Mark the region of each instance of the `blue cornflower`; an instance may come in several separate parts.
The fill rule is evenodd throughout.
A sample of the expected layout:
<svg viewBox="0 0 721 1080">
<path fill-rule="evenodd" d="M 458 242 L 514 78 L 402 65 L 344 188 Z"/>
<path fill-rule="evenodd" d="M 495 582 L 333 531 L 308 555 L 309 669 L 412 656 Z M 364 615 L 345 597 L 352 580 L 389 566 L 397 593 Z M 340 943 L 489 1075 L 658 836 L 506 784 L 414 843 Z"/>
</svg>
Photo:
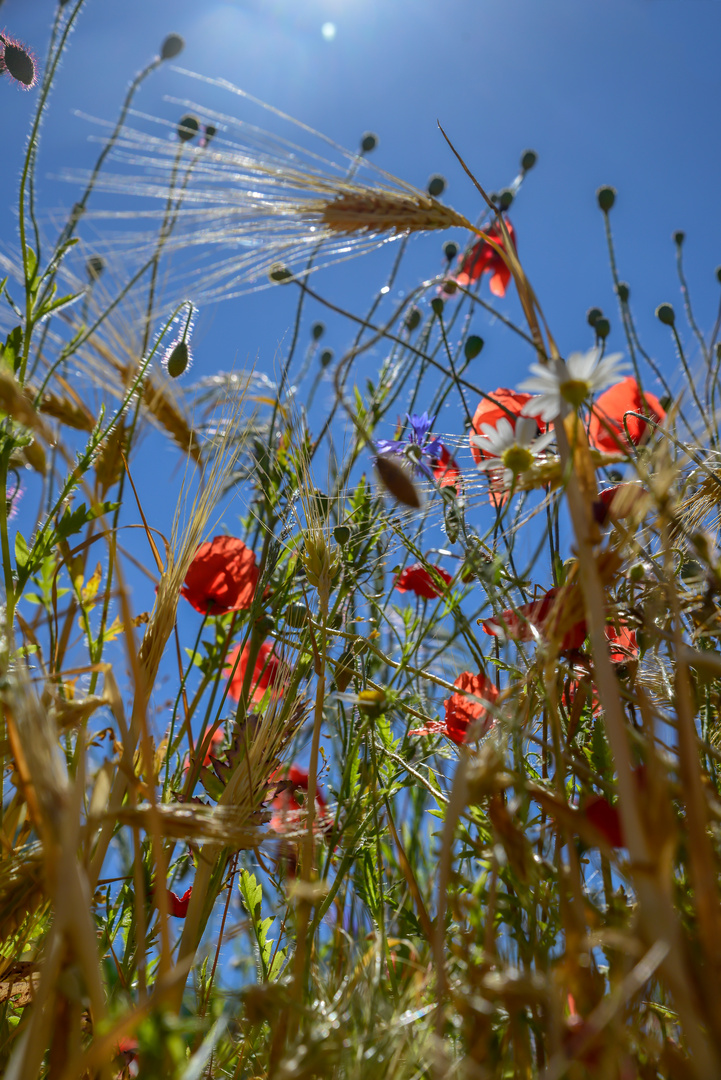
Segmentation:
<svg viewBox="0 0 721 1080">
<path fill-rule="evenodd" d="M 376 440 L 376 448 L 379 455 L 388 454 L 404 455 L 412 461 L 417 471 L 432 481 L 434 477 L 433 469 L 422 459 L 428 458 L 434 465 L 442 454 L 443 446 L 440 440 L 436 438 L 427 441 L 428 434 L 436 417 L 429 418 L 426 410 L 421 414 L 406 414 L 406 418 L 410 427 L 410 431 L 406 438 L 399 440 Z"/>
</svg>

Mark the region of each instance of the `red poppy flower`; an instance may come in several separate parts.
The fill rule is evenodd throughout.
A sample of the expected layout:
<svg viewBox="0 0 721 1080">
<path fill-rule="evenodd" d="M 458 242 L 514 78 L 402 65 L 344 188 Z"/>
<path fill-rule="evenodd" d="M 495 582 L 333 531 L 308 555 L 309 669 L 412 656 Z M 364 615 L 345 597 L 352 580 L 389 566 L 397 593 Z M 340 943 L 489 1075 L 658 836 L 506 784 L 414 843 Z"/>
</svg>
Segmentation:
<svg viewBox="0 0 721 1080">
<path fill-rule="evenodd" d="M 605 839 L 610 846 L 616 848 L 625 847 L 619 811 L 616 806 L 612 806 L 605 797 L 598 795 L 592 795 L 587 798 L 582 805 L 581 812 L 586 819 Z"/>
<path fill-rule="evenodd" d="M 293 763 L 284 775 L 282 770 L 278 770 L 275 779 L 280 781 L 285 780 L 289 786 L 285 786 L 274 798 L 271 805 L 273 813 L 269 826 L 275 831 L 281 833 L 288 830 L 295 830 L 302 826 L 303 818 L 303 808 L 297 797 L 299 791 L 308 792 L 308 770 Z M 316 818 L 314 823 L 319 829 L 326 830 L 329 826 L 327 803 L 321 788 L 316 786 L 315 802 L 316 806 Z"/>
<path fill-rule="evenodd" d="M 240 539 L 227 536 L 220 536 L 200 546 L 188 570 L 181 593 L 200 614 L 221 614 L 231 611 L 246 610 L 250 607 L 258 581 L 259 572 L 255 562 L 255 555 Z"/>
<path fill-rule="evenodd" d="M 446 447 L 441 444 L 441 451 L 440 455 L 433 464 L 433 472 L 434 478 L 440 487 L 453 486 L 458 489 L 461 484 L 461 473 L 458 464 L 452 457 Z"/>
<path fill-rule="evenodd" d="M 643 420 L 626 413 L 638 413 L 647 415 L 659 424 L 665 419 L 666 413 L 657 397 L 647 392 L 642 395 L 638 382 L 630 375 L 600 395 L 593 406 L 589 424 L 589 440 L 592 446 L 599 450 L 611 453 L 626 452 L 629 448 L 629 442 L 636 446 L 642 443 L 651 433 L 652 427 Z M 625 427 L 628 431 L 627 439 Z"/>
<path fill-rule="evenodd" d="M 455 680 L 454 685 L 460 692 L 454 694 L 444 702 L 446 716 L 445 721 L 431 721 L 423 728 L 409 731 L 409 735 L 445 734 L 458 745 L 464 744 L 472 725 L 472 737 L 477 738 L 486 733 L 490 725 L 490 719 L 487 707 L 480 701 L 473 700 L 468 694 L 490 703 L 494 702 L 498 696 L 498 689 L 482 672 L 474 676 L 471 672 L 464 672 Z"/>
<path fill-rule="evenodd" d="M 260 646 L 251 682 L 251 694 L 253 701 L 260 701 L 269 686 L 274 694 L 282 696 L 285 666 L 279 657 L 274 653 L 272 645 L 265 642 Z M 225 674 L 231 677 L 227 693 L 235 702 L 240 700 L 250 649 L 249 643 L 240 652 L 240 646 L 236 647 L 228 656 Z M 235 663 L 240 653 L 240 658 L 236 668 Z M 231 676 L 234 666 L 236 671 Z"/>
<path fill-rule="evenodd" d="M 642 517 L 647 499 L 647 494 L 641 483 L 627 482 L 599 491 L 598 500 L 593 504 L 594 517 L 599 525 L 604 525 L 608 520 L 615 521 L 623 519 L 637 513 Z"/>
<path fill-rule="evenodd" d="M 410 591 L 425 599 L 432 599 L 442 595 L 442 589 L 431 574 L 418 562 L 404 569 L 397 579 L 395 585 L 396 590 L 402 593 Z M 451 584 L 452 576 L 438 566 L 433 566 L 435 573 L 441 577 L 446 584 Z"/>
<path fill-rule="evenodd" d="M 482 425 L 486 424 L 495 427 L 500 418 L 506 418 L 515 430 L 515 421 L 528 401 L 531 400 L 532 395 L 513 391 L 505 388 L 499 388 L 480 401 L 474 414 L 471 435 L 482 435 Z M 477 465 L 486 455 L 472 440 L 470 444 L 473 457 Z"/>
<path fill-rule="evenodd" d="M 187 889 L 181 898 L 174 892 L 167 890 L 168 906 L 170 915 L 175 917 L 182 918 L 186 917 L 192 892 L 192 886 Z"/>
<path fill-rule="evenodd" d="M 609 644 L 610 659 L 616 664 L 625 664 L 632 660 L 637 659 L 639 651 L 635 629 L 629 629 L 625 624 L 620 624 L 618 628 L 613 624 L 607 624 L 605 631 Z"/>
<path fill-rule="evenodd" d="M 581 592 L 575 584 L 551 588 L 543 597 L 532 602 L 503 612 L 499 619 L 495 618 L 484 620 L 483 627 L 486 633 L 493 636 L 504 636 L 515 641 L 530 641 L 534 636 L 534 629 L 546 639 L 561 637 L 560 651 L 564 652 L 580 648 L 586 638 L 587 628 L 585 619 L 576 617 L 583 611 Z"/>
<path fill-rule="evenodd" d="M 490 283 L 490 290 L 493 295 L 503 298 L 512 275 L 502 258 L 495 248 L 486 242 L 484 238 L 480 238 L 467 253 L 460 258 L 458 270 L 454 276 L 458 285 L 466 288 L 487 272 L 491 274 Z M 484 235 L 502 246 L 504 245 L 504 237 L 498 224 L 494 223 Z M 506 217 L 505 222 L 514 249 L 516 248 L 515 231 L 510 221 Z"/>
</svg>

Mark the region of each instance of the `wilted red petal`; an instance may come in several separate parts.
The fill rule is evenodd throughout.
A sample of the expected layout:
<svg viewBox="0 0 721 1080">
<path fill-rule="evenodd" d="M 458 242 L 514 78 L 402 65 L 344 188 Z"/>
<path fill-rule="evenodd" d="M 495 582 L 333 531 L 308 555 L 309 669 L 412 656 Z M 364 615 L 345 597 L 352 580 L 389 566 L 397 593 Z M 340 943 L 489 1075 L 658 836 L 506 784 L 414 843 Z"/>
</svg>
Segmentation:
<svg viewBox="0 0 721 1080">
<path fill-rule="evenodd" d="M 587 821 L 602 834 L 611 847 L 619 848 L 625 846 L 619 812 L 617 808 L 611 805 L 605 797 L 597 795 L 587 797 L 582 807 L 582 812 Z"/>
<path fill-rule="evenodd" d="M 239 539 L 227 536 L 220 536 L 200 546 L 188 570 L 181 593 L 196 610 L 203 614 L 220 614 L 235 610 L 246 610 L 250 607 L 258 581 L 259 571 L 256 565 L 254 553 Z"/>
<path fill-rule="evenodd" d="M 272 646 L 265 642 L 260 646 L 251 682 L 251 696 L 254 701 L 261 700 L 266 690 L 270 687 L 274 693 L 282 697 L 285 665 L 274 652 Z M 235 702 L 240 700 L 251 645 L 246 644 L 242 651 L 237 647 L 229 654 L 224 674 L 231 677 L 227 693 Z M 236 660 L 240 654 L 240 659 L 232 675 Z"/>
<path fill-rule="evenodd" d="M 174 892 L 167 890 L 169 912 L 171 916 L 182 918 L 186 917 L 192 892 L 192 886 L 187 889 L 181 898 Z"/>
<path fill-rule="evenodd" d="M 452 457 L 446 447 L 442 445 L 440 458 L 436 460 L 433 469 L 434 478 L 440 487 L 453 486 L 459 489 L 461 482 L 461 474 L 460 469 L 456 461 Z"/>
<path fill-rule="evenodd" d="M 638 382 L 630 375 L 600 395 L 593 406 L 589 424 L 589 440 L 591 445 L 599 450 L 610 453 L 626 452 L 629 448 L 629 442 L 637 446 L 651 433 L 652 427 L 643 420 L 627 413 L 644 413 L 659 424 L 665 419 L 666 413 L 656 396 L 646 391 L 642 396 Z M 624 415 L 628 432 L 628 439 L 624 425 Z"/>
<path fill-rule="evenodd" d="M 504 296 L 511 274 L 499 253 L 481 237 L 466 255 L 461 256 L 455 278 L 458 285 L 466 287 L 478 280 L 484 272 L 491 272 L 490 290 L 493 294 L 500 297 Z M 490 239 L 503 246 L 504 242 L 503 234 L 498 224 L 494 223 L 485 233 Z M 505 223 L 514 248 L 516 248 L 515 231 L 510 221 L 505 218 Z"/>
<path fill-rule="evenodd" d="M 529 641 L 534 637 L 533 628 L 547 640 L 562 632 L 563 636 L 560 645 L 560 652 L 581 648 L 587 633 L 586 619 L 573 619 L 576 610 L 582 610 L 581 594 L 575 584 L 551 588 L 543 597 L 532 602 L 503 612 L 500 619 L 493 618 L 483 621 L 484 632 L 493 636 L 504 635 L 513 641 Z"/>
<path fill-rule="evenodd" d="M 419 562 L 404 569 L 397 579 L 395 585 L 396 590 L 402 593 L 410 591 L 425 599 L 432 599 L 442 595 L 442 590 L 431 574 Z M 443 580 L 447 584 L 451 584 L 452 576 L 438 566 L 434 566 L 434 570 Z"/>
</svg>

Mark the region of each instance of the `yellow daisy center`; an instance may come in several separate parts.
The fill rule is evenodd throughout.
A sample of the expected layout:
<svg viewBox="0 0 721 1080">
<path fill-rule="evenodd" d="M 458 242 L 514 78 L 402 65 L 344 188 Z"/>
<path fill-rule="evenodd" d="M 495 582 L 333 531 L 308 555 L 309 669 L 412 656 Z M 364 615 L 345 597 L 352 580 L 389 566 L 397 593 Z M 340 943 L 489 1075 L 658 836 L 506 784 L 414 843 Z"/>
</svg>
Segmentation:
<svg viewBox="0 0 721 1080">
<path fill-rule="evenodd" d="M 534 462 L 534 457 L 529 449 L 517 445 L 513 445 L 502 453 L 501 458 L 504 466 L 512 471 L 514 475 L 524 472 L 532 466 Z"/>
<path fill-rule="evenodd" d="M 584 380 L 577 380 L 571 379 L 560 384 L 560 392 L 562 397 L 575 408 L 579 408 L 588 397 L 591 391 L 589 383 Z"/>
</svg>

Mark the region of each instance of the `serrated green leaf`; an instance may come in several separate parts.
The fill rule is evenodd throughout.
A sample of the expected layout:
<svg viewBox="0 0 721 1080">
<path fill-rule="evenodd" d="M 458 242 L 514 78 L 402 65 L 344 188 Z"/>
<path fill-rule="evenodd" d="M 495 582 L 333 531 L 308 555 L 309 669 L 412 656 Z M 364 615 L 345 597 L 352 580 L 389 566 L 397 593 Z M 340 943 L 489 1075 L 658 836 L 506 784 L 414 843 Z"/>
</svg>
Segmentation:
<svg viewBox="0 0 721 1080">
<path fill-rule="evenodd" d="M 18 571 L 24 570 L 28 564 L 30 553 L 27 543 L 21 533 L 18 530 L 15 540 L 15 554 Z"/>
</svg>

